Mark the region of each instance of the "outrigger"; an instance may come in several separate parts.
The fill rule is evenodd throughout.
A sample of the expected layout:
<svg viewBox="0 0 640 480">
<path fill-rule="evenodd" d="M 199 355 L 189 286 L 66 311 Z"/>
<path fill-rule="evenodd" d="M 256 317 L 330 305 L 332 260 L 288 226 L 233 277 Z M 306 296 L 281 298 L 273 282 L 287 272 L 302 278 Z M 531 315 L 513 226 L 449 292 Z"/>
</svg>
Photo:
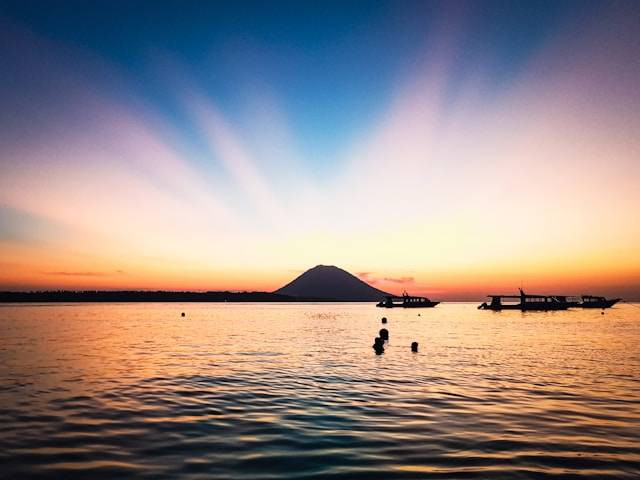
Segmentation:
<svg viewBox="0 0 640 480">
<path fill-rule="evenodd" d="M 487 295 L 491 299 L 491 303 L 483 302 L 477 309 L 485 309 L 497 311 L 510 309 L 515 310 L 527 311 L 534 310 L 565 310 L 572 306 L 570 302 L 564 301 L 560 301 L 556 296 L 525 294 L 523 290 L 519 289 L 521 295 Z M 509 300 L 518 299 L 520 303 L 502 303 L 502 299 L 507 299 Z"/>
<path fill-rule="evenodd" d="M 376 305 L 377 307 L 386 308 L 402 307 L 403 308 L 427 308 L 434 307 L 441 302 L 436 301 L 432 301 L 428 298 L 424 297 L 417 297 L 408 295 L 407 292 L 403 292 L 402 296 L 385 296 L 383 300 Z M 393 300 L 400 300 L 400 302 L 396 302 Z"/>
</svg>

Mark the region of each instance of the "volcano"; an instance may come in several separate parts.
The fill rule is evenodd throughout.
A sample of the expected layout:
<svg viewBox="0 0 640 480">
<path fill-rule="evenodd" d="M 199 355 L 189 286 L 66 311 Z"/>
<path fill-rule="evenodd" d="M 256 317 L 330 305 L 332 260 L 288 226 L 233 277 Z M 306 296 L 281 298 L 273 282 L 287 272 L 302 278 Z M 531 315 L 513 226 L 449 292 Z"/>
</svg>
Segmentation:
<svg viewBox="0 0 640 480">
<path fill-rule="evenodd" d="M 339 301 L 378 301 L 389 294 L 373 287 L 346 271 L 335 266 L 319 265 L 308 270 L 286 285 L 272 293 L 291 296 L 323 299 Z"/>
</svg>

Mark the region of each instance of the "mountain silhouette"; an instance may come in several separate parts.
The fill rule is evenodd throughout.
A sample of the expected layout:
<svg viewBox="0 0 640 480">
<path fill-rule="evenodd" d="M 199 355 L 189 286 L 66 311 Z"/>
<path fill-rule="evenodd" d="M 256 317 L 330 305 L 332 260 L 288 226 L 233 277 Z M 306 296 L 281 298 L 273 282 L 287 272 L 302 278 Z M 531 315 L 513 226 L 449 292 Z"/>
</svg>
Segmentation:
<svg viewBox="0 0 640 480">
<path fill-rule="evenodd" d="M 388 294 L 364 282 L 348 272 L 335 266 L 319 265 L 308 270 L 283 287 L 272 293 L 297 297 L 311 297 L 343 301 L 377 301 Z"/>
</svg>

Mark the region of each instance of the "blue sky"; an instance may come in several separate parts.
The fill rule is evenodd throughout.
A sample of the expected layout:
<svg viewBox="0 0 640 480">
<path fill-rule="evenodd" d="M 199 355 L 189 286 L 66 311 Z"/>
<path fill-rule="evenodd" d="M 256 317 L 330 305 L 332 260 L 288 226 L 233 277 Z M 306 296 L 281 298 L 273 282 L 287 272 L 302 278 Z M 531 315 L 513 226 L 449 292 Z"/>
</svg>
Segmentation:
<svg viewBox="0 0 640 480">
<path fill-rule="evenodd" d="M 337 152 L 352 139 L 366 131 L 388 103 L 404 77 L 431 61 L 429 53 L 436 36 L 451 35 L 459 45 L 452 63 L 446 101 L 454 101 L 459 86 L 480 67 L 490 69 L 491 82 L 489 94 L 499 95 L 535 50 L 568 18 L 587 14 L 593 7 L 589 2 L 525 1 L 466 2 L 376 2 L 372 1 L 304 2 L 39 2 L 4 2 L 1 12 L 5 18 L 45 37 L 111 63 L 126 76 L 129 92 L 121 92 L 105 78 L 93 78 L 100 88 L 114 90 L 115 95 L 132 95 L 164 113 L 194 147 L 198 142 L 175 99 L 173 76 L 166 74 L 167 62 L 196 85 L 236 124 L 244 125 L 253 113 L 252 100 L 267 93 L 278 99 L 311 170 L 319 175 L 334 167 Z"/>
</svg>

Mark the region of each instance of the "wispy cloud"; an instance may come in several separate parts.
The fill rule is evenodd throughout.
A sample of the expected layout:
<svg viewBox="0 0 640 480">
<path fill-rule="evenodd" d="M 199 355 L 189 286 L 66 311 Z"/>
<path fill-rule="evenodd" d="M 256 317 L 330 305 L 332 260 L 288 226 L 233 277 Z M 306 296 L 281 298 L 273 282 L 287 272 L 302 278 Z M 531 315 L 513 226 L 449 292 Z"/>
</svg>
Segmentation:
<svg viewBox="0 0 640 480">
<path fill-rule="evenodd" d="M 373 272 L 357 272 L 356 275 L 361 280 L 371 284 L 377 284 L 386 282 L 390 283 L 399 284 L 411 284 L 415 283 L 415 278 L 411 276 L 397 277 L 386 277 L 380 278 L 375 276 Z"/>
<path fill-rule="evenodd" d="M 374 284 L 378 282 L 379 280 L 374 277 L 370 276 L 373 274 L 370 272 L 356 272 L 356 276 L 361 280 L 365 282 L 370 284 Z"/>
<path fill-rule="evenodd" d="M 116 275 L 120 275 L 124 274 L 124 270 L 116 270 L 114 271 L 49 271 L 41 272 L 47 275 L 57 276 L 86 277 L 103 277 Z"/>
<path fill-rule="evenodd" d="M 386 277 L 385 276 L 384 281 L 400 284 L 410 284 L 415 282 L 415 278 L 413 277 L 406 277 L 394 278 Z"/>
</svg>

